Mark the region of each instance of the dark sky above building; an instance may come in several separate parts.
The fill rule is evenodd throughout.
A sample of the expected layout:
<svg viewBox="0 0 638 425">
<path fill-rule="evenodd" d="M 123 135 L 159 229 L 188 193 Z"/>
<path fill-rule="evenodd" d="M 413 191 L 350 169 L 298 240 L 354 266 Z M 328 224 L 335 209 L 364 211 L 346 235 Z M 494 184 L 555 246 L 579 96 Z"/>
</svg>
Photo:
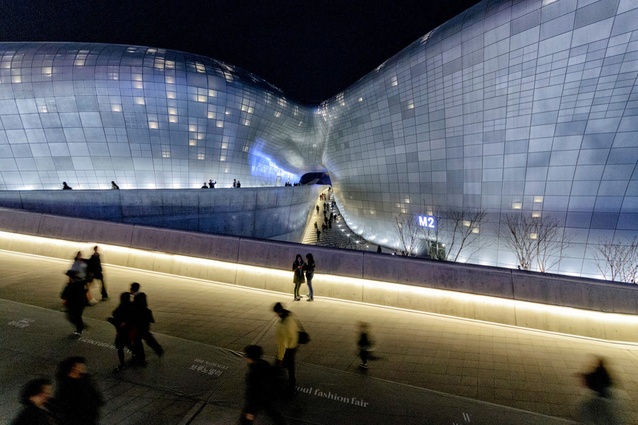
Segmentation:
<svg viewBox="0 0 638 425">
<path fill-rule="evenodd" d="M 127 44 L 172 49 L 203 55 L 241 67 L 261 77 L 283 90 L 288 97 L 305 103 L 317 103 L 339 93 L 424 34 L 478 2 L 474 0 L 185 0 L 177 1 L 145 0 L 19 0 L 3 2 L 0 12 L 0 41 L 71 41 Z"/>
</svg>

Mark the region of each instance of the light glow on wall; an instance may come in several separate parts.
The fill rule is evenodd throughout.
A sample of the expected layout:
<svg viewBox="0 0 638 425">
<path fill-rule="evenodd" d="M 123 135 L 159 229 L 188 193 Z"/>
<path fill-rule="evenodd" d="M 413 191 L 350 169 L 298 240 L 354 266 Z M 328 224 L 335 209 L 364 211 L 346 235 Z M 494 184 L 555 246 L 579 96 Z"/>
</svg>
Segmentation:
<svg viewBox="0 0 638 425">
<path fill-rule="evenodd" d="M 452 316 L 440 313 L 441 309 L 449 308 L 456 312 L 469 312 L 481 317 L 505 318 L 505 322 L 495 322 L 483 319 L 478 321 L 518 327 L 528 327 L 518 321 L 534 322 L 533 318 L 537 318 L 538 323 L 548 323 L 553 328 L 566 330 L 591 327 L 596 334 L 605 335 L 608 331 L 613 335 L 635 335 L 638 327 L 638 315 L 607 313 L 500 298 L 387 282 L 324 274 L 315 274 L 316 283 L 316 296 L 339 300 L 377 305 L 388 308 L 432 314 L 464 320 L 478 320 L 471 317 Z M 40 253 L 49 258 L 55 258 L 68 263 L 77 251 L 90 252 L 95 244 L 100 246 L 104 264 L 111 267 L 132 268 L 202 280 L 203 285 L 210 283 L 236 285 L 288 294 L 290 288 L 288 283 L 290 271 L 220 261 L 111 245 L 95 241 L 81 243 L 6 232 L 0 232 L 0 244 L 5 250 L 36 255 Z M 402 303 L 413 305 L 431 306 L 431 311 L 411 308 L 401 308 Z M 549 332 L 561 333 L 553 330 L 544 330 Z"/>
</svg>

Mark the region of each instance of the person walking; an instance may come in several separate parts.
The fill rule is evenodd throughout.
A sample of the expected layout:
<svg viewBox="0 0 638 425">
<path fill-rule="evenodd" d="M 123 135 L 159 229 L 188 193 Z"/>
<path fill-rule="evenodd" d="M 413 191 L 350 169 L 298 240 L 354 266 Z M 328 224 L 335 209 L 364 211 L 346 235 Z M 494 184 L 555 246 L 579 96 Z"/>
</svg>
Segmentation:
<svg viewBox="0 0 638 425">
<path fill-rule="evenodd" d="M 57 386 L 54 401 L 59 417 L 61 424 L 68 425 L 97 425 L 99 417 L 99 409 L 104 403 L 102 395 L 91 379 L 87 372 L 87 363 L 84 357 L 76 356 L 65 358 L 59 365 L 56 376 Z"/>
<path fill-rule="evenodd" d="M 597 358 L 595 366 L 590 372 L 579 374 L 583 384 L 587 388 L 592 391 L 590 396 L 581 403 L 580 410 L 581 421 L 586 424 L 595 424 L 618 425 L 622 424 L 621 417 L 624 414 L 612 396 L 613 379 L 608 371 L 603 358 Z"/>
<path fill-rule="evenodd" d="M 79 336 L 83 334 L 84 326 L 82 315 L 87 302 L 86 289 L 85 281 L 77 277 L 77 272 L 73 270 L 69 270 L 66 274 L 68 277 L 68 281 L 60 297 L 65 305 L 67 314 L 67 318 L 76 328 L 74 335 Z"/>
<path fill-rule="evenodd" d="M 78 251 L 75 256 L 72 263 L 71 270 L 75 271 L 78 279 L 85 280 L 87 275 L 87 266 L 88 268 L 87 262 L 83 257 L 81 251 Z"/>
<path fill-rule="evenodd" d="M 101 262 L 100 255 L 98 251 L 98 245 L 93 247 L 94 252 L 91 256 L 87 261 L 87 275 L 89 283 L 92 283 L 95 279 L 99 279 L 101 284 L 101 297 L 102 301 L 106 301 L 109 299 L 105 284 Z"/>
<path fill-rule="evenodd" d="M 122 371 L 126 368 L 124 352 L 124 348 L 128 348 L 134 353 L 134 348 L 132 343 L 133 317 L 132 305 L 129 292 L 123 292 L 120 296 L 120 304 L 112 311 L 112 316 L 107 320 L 114 325 L 116 330 L 115 345 L 116 346 L 119 364 L 115 369 L 116 372 Z"/>
<path fill-rule="evenodd" d="M 294 289 L 294 301 L 299 301 L 301 298 L 299 294 L 299 291 L 301 284 L 305 283 L 304 270 L 305 264 L 301 255 L 297 253 L 295 260 L 292 265 Z"/>
<path fill-rule="evenodd" d="M 368 332 L 368 324 L 364 322 L 359 322 L 359 335 L 357 344 L 359 349 L 359 356 L 361 360 L 359 367 L 362 369 L 368 369 L 368 362 L 370 350 L 372 343 L 369 337 Z"/>
<path fill-rule="evenodd" d="M 286 420 L 276 408 L 275 406 L 277 391 L 276 385 L 277 377 L 276 372 L 270 364 L 262 359 L 263 351 L 262 347 L 255 345 L 250 345 L 244 348 L 245 355 L 244 358 L 247 364 L 248 368 L 245 379 L 245 403 L 240 418 L 240 424 L 244 425 L 253 424 L 255 419 L 256 415 L 262 411 L 269 417 L 274 425 L 282 425 L 286 424 Z"/>
<path fill-rule="evenodd" d="M 305 273 L 306 282 L 308 286 L 308 297 L 307 301 L 311 302 L 314 301 L 314 292 L 312 282 L 314 275 L 316 265 L 312 254 L 308 253 L 306 256 L 307 264 L 306 262 Z"/>
<path fill-rule="evenodd" d="M 298 336 L 300 328 L 297 319 L 291 311 L 284 309 L 281 303 L 277 302 L 273 307 L 273 311 L 277 314 L 280 319 L 277 324 L 276 329 L 276 341 L 277 347 L 276 366 L 286 368 L 288 375 L 288 386 L 286 390 L 286 395 L 294 395 L 296 392 L 295 358 L 298 345 Z"/>
<path fill-rule="evenodd" d="M 52 383 L 50 379 L 46 378 L 38 378 L 30 381 L 23 387 L 20 397 L 20 402 L 23 406 L 23 408 L 11 423 L 11 425 L 54 425 L 55 423 L 49 409 L 49 403 L 52 393 Z"/>
<path fill-rule="evenodd" d="M 82 251 L 78 251 L 75 257 L 70 270 L 74 271 L 76 274 L 76 279 L 84 284 L 86 288 L 85 295 L 85 303 L 89 305 L 93 305 L 97 303 L 93 298 L 89 290 L 89 284 L 87 280 L 88 270 L 88 261 L 82 257 Z"/>
<path fill-rule="evenodd" d="M 164 350 L 150 331 L 150 324 L 155 323 L 152 310 L 148 308 L 147 295 L 140 291 L 134 298 L 132 307 L 133 321 L 133 325 L 137 334 L 138 346 L 141 345 L 141 341 L 143 341 L 160 357 L 164 354 Z M 143 346 L 139 351 L 138 363 L 142 364 L 146 363 Z"/>
<path fill-rule="evenodd" d="M 142 340 L 139 335 L 138 324 L 135 317 L 133 317 L 131 327 L 131 342 L 133 349 L 132 348 L 133 355 L 131 361 L 131 365 L 139 365 L 143 366 L 146 365 L 145 356 L 145 352 Z M 144 293 L 140 291 L 141 285 L 137 282 L 133 282 L 130 286 L 129 294 L 130 294 L 131 307 L 133 310 L 133 304 L 136 297 Z"/>
</svg>

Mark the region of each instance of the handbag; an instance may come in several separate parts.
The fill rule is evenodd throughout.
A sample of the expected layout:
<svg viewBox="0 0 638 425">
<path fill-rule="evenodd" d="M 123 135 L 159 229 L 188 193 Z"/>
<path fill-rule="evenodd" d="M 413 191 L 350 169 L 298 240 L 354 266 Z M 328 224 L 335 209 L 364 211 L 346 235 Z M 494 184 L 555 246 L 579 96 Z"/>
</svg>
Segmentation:
<svg viewBox="0 0 638 425">
<path fill-rule="evenodd" d="M 304 330 L 300 330 L 298 333 L 298 344 L 302 344 L 302 345 L 306 344 L 310 342 L 310 338 L 308 333 Z"/>
</svg>

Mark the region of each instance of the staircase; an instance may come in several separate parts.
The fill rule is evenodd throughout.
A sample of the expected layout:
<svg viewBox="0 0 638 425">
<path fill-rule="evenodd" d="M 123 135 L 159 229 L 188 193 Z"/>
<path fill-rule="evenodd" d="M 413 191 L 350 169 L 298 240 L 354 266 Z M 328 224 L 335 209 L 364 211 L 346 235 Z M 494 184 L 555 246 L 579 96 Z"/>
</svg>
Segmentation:
<svg viewBox="0 0 638 425">
<path fill-rule="evenodd" d="M 358 250 L 376 251 L 377 246 L 369 243 L 349 229 L 342 218 L 334 200 L 334 193 L 330 190 L 326 190 L 321 193 L 325 196 L 325 201 L 318 198 L 313 215 L 306 229 L 302 244 Z M 324 222 L 324 204 L 326 204 L 325 213 L 325 217 L 329 218 L 333 213 L 332 227 L 322 231 L 322 225 Z M 315 221 L 320 232 L 320 236 L 317 238 L 317 230 L 315 227 Z"/>
</svg>

